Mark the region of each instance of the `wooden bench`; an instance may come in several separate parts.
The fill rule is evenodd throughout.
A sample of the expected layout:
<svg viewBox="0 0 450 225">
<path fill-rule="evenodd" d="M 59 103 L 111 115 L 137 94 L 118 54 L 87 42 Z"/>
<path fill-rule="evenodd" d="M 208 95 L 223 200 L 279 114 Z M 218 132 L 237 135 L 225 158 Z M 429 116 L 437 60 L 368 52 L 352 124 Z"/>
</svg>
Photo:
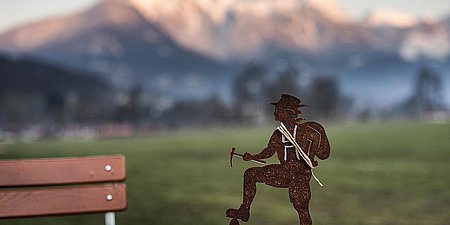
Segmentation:
<svg viewBox="0 0 450 225">
<path fill-rule="evenodd" d="M 126 210 L 126 187 L 123 182 L 126 178 L 124 156 L 117 155 L 109 156 L 82 157 L 70 158 L 29 159 L 21 160 L 0 160 L 0 218 L 12 218 L 36 216 L 61 215 L 105 212 L 106 225 L 115 225 L 115 217 L 114 212 Z"/>
</svg>

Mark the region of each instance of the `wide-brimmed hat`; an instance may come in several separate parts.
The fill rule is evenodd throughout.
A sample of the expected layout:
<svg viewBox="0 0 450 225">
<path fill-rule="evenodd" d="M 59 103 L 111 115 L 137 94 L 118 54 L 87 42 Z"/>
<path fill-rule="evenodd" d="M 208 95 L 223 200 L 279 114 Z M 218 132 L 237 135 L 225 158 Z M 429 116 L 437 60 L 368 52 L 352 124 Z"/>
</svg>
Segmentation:
<svg viewBox="0 0 450 225">
<path fill-rule="evenodd" d="M 282 94 L 280 100 L 279 98 L 278 102 L 270 103 L 271 104 L 282 109 L 291 110 L 293 110 L 297 112 L 300 112 L 298 108 L 301 107 L 308 107 L 308 105 L 302 104 L 301 105 L 301 100 L 296 97 L 292 95 L 286 94 Z"/>
</svg>

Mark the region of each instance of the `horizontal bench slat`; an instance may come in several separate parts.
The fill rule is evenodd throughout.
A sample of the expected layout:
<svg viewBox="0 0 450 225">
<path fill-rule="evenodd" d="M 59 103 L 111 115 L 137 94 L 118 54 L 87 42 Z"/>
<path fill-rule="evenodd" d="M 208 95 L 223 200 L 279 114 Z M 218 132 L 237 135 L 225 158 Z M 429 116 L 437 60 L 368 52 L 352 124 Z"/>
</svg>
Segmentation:
<svg viewBox="0 0 450 225">
<path fill-rule="evenodd" d="M 125 158 L 121 155 L 114 155 L 110 156 L 83 157 L 69 158 L 35 159 L 11 160 L 0 160 L 0 187 L 23 186 L 51 185 L 62 184 L 69 184 L 88 183 L 103 182 L 122 181 L 126 179 L 125 164 Z M 108 165 L 110 166 L 109 172 L 104 168 Z"/>
<path fill-rule="evenodd" d="M 6 190 L 0 190 L 0 218 L 6 218 L 32 216 L 57 215 L 60 214 L 76 214 L 83 213 L 104 212 L 121 211 L 126 209 L 126 186 L 122 183 L 115 183 L 113 184 L 98 184 L 86 186 L 65 187 L 32 189 Z M 107 195 L 111 195 L 113 200 L 107 201 Z"/>
</svg>

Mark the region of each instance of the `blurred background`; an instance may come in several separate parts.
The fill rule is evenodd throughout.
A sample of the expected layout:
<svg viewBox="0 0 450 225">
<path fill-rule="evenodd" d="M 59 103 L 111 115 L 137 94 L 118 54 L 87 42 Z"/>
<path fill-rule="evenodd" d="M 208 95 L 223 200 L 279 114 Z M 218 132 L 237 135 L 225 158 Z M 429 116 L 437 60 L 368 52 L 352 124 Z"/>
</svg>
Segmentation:
<svg viewBox="0 0 450 225">
<path fill-rule="evenodd" d="M 223 212 L 228 208 L 240 206 L 241 178 L 244 169 L 253 165 L 246 163 L 229 170 L 227 154 L 232 145 L 242 152 L 257 152 L 265 146 L 275 126 L 272 116 L 273 108 L 269 103 L 278 100 L 281 93 L 294 94 L 311 107 L 303 109 L 304 118 L 324 123 L 333 149 L 332 157 L 318 169 L 318 174 L 325 182 L 325 190 L 313 186 L 312 212 L 315 224 L 448 224 L 450 205 L 450 137 L 450 3 L 442 0 L 393 1 L 315 0 L 84 0 L 61 1 L 55 0 L 14 1 L 0 0 L 0 158 L 53 157 L 120 153 L 128 156 L 129 210 L 118 216 L 118 223 L 149 224 L 228 224 Z M 261 186 L 249 224 L 293 224 L 299 223 L 285 191 Z M 92 220 L 101 223 L 101 216 L 25 219 L 18 221 L 0 220 L 0 224 L 85 224 Z"/>
</svg>

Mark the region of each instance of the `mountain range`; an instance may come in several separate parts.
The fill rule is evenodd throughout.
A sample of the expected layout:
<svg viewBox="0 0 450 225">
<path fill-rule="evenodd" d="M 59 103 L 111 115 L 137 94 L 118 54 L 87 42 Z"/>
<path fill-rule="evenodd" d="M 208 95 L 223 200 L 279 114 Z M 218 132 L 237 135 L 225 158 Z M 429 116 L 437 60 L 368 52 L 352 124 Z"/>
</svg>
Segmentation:
<svg viewBox="0 0 450 225">
<path fill-rule="evenodd" d="M 376 10 L 370 13 L 362 20 L 357 20 L 348 15 L 334 0 L 201 0 L 103 0 L 92 8 L 71 15 L 49 19 L 22 26 L 0 35 L 0 51 L 11 56 L 29 56 L 47 60 L 66 66 L 92 70 L 101 73 L 117 86 L 127 86 L 140 81 L 149 89 L 161 94 L 168 94 L 180 97 L 199 97 L 212 94 L 229 95 L 230 84 L 243 64 L 250 61 L 257 61 L 265 64 L 267 68 L 276 68 L 281 60 L 291 61 L 309 74 L 335 75 L 343 88 L 348 94 L 375 101 L 392 100 L 408 93 L 416 70 L 424 63 L 433 65 L 446 76 L 450 67 L 450 17 L 439 19 L 419 19 L 389 10 Z M 450 87 L 448 79 L 443 82 Z M 450 90 L 446 95 L 450 97 Z"/>
</svg>

